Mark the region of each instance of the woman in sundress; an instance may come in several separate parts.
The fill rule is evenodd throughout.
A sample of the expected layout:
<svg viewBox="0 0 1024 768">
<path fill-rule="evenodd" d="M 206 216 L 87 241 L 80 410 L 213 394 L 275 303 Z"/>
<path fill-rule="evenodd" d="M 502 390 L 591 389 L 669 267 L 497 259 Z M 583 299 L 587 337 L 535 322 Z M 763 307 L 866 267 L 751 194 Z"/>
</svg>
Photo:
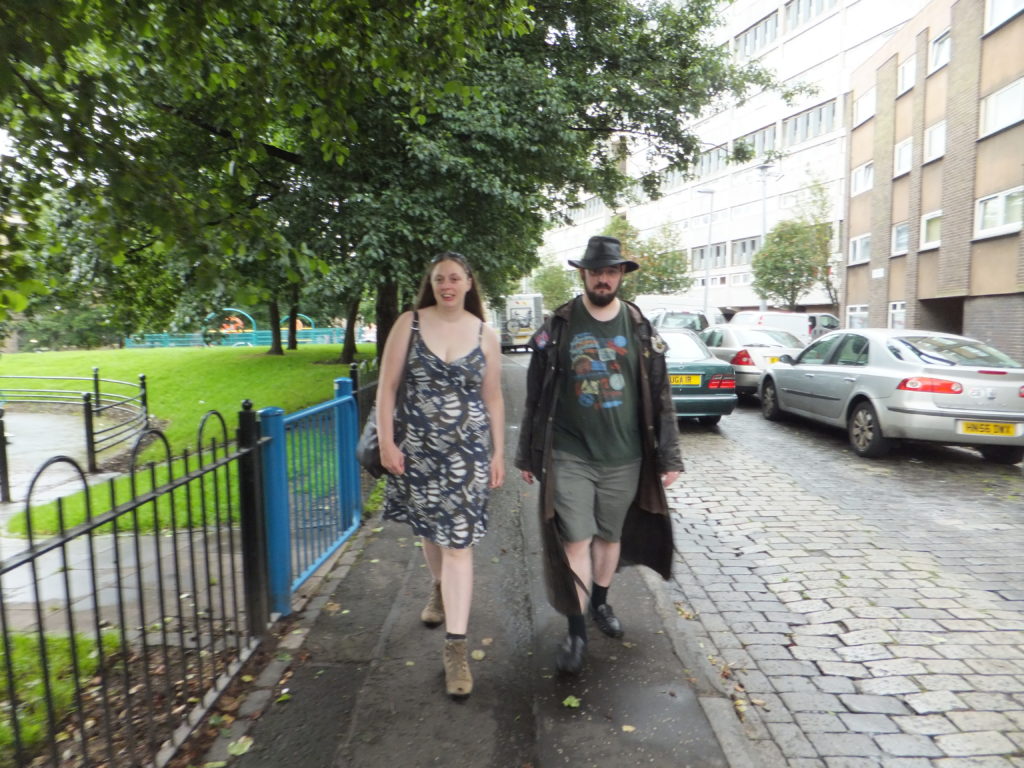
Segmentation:
<svg viewBox="0 0 1024 768">
<path fill-rule="evenodd" d="M 428 626 L 447 625 L 443 657 L 447 695 L 462 699 L 472 691 L 466 639 L 473 583 L 472 547 L 486 534 L 488 493 L 504 481 L 504 414 L 500 380 L 501 360 L 500 341 L 495 331 L 483 322 L 482 302 L 469 265 L 462 255 L 447 251 L 434 258 L 424 277 L 415 310 L 400 315 L 388 336 L 382 359 L 377 400 L 378 429 L 382 464 L 388 473 L 383 518 L 409 524 L 415 534 L 422 538 L 423 550 L 433 581 L 430 596 L 420 618 Z M 395 404 L 399 381 L 404 381 L 404 399 Z"/>
</svg>

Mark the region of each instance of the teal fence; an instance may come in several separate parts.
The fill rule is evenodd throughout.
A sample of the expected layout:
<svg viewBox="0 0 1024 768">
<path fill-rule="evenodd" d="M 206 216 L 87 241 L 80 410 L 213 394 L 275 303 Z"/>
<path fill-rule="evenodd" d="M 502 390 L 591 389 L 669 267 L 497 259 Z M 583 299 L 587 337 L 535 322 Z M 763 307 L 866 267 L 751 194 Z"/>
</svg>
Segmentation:
<svg viewBox="0 0 1024 768">
<path fill-rule="evenodd" d="M 190 333 L 168 333 L 140 334 L 125 339 L 125 346 L 129 348 L 182 347 L 221 346 L 270 346 L 272 342 L 272 330 L 258 330 L 226 333 L 228 332 L 213 331 Z M 300 344 L 339 344 L 345 341 L 345 328 L 316 328 L 297 331 L 297 339 Z M 287 339 L 287 332 L 282 330 L 282 340 Z"/>
</svg>

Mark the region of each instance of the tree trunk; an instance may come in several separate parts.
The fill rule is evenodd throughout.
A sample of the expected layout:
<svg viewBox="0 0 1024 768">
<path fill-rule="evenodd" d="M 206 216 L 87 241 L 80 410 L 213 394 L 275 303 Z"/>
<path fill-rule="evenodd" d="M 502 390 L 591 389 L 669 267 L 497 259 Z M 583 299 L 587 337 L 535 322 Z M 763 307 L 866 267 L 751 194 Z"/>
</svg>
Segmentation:
<svg viewBox="0 0 1024 768">
<path fill-rule="evenodd" d="M 280 324 L 281 319 L 279 306 L 276 296 L 270 299 L 269 309 L 272 338 L 271 346 L 266 354 L 271 355 L 283 355 L 284 351 L 282 347 L 282 342 Z"/>
<path fill-rule="evenodd" d="M 376 305 L 377 342 L 377 358 L 381 357 L 389 333 L 399 313 L 398 308 L 398 288 L 397 281 L 393 278 L 387 278 L 379 287 Z"/>
<path fill-rule="evenodd" d="M 298 346 L 297 333 L 299 309 L 299 286 L 297 283 L 292 285 L 291 292 L 291 303 L 289 316 L 288 335 L 287 350 L 297 350 Z"/>
<path fill-rule="evenodd" d="M 350 364 L 355 360 L 356 352 L 356 327 L 360 302 L 362 297 L 362 291 L 361 287 L 352 293 L 347 309 L 346 316 L 345 335 L 339 362 L 343 364 Z"/>
</svg>

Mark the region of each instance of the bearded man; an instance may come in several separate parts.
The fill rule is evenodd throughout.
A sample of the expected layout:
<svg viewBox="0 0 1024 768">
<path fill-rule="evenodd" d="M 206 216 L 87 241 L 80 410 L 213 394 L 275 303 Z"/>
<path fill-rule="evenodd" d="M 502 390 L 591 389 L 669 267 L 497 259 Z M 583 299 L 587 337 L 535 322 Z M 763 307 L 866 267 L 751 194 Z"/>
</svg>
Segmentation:
<svg viewBox="0 0 1024 768">
<path fill-rule="evenodd" d="M 584 665 L 587 644 L 586 617 L 588 611 L 603 634 L 616 638 L 625 633 L 606 597 L 619 564 L 644 564 L 669 579 L 674 545 L 665 488 L 674 483 L 683 467 L 664 354 L 666 346 L 636 305 L 617 297 L 624 275 L 639 268 L 638 263 L 622 257 L 620 241 L 608 236 L 591 237 L 582 260 L 568 262 L 579 270 L 585 293 L 556 309 L 531 339 L 526 403 L 515 463 L 526 483 L 540 480 L 540 512 L 547 595 L 553 607 L 568 618 L 568 632 L 555 654 L 556 669 L 563 674 L 578 674 Z"/>
</svg>

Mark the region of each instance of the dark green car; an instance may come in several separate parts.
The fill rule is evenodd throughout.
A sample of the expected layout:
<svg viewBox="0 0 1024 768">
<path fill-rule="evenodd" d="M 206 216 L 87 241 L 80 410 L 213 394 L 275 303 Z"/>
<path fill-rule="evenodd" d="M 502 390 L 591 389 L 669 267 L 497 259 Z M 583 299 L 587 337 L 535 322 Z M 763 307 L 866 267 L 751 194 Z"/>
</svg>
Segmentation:
<svg viewBox="0 0 1024 768">
<path fill-rule="evenodd" d="M 715 357 L 695 333 L 687 330 L 673 331 L 661 330 L 660 334 L 668 346 L 666 359 L 675 411 L 679 418 L 696 418 L 703 425 L 713 425 L 718 423 L 723 415 L 729 415 L 734 409 L 737 402 L 735 377 L 732 365 Z"/>
</svg>

